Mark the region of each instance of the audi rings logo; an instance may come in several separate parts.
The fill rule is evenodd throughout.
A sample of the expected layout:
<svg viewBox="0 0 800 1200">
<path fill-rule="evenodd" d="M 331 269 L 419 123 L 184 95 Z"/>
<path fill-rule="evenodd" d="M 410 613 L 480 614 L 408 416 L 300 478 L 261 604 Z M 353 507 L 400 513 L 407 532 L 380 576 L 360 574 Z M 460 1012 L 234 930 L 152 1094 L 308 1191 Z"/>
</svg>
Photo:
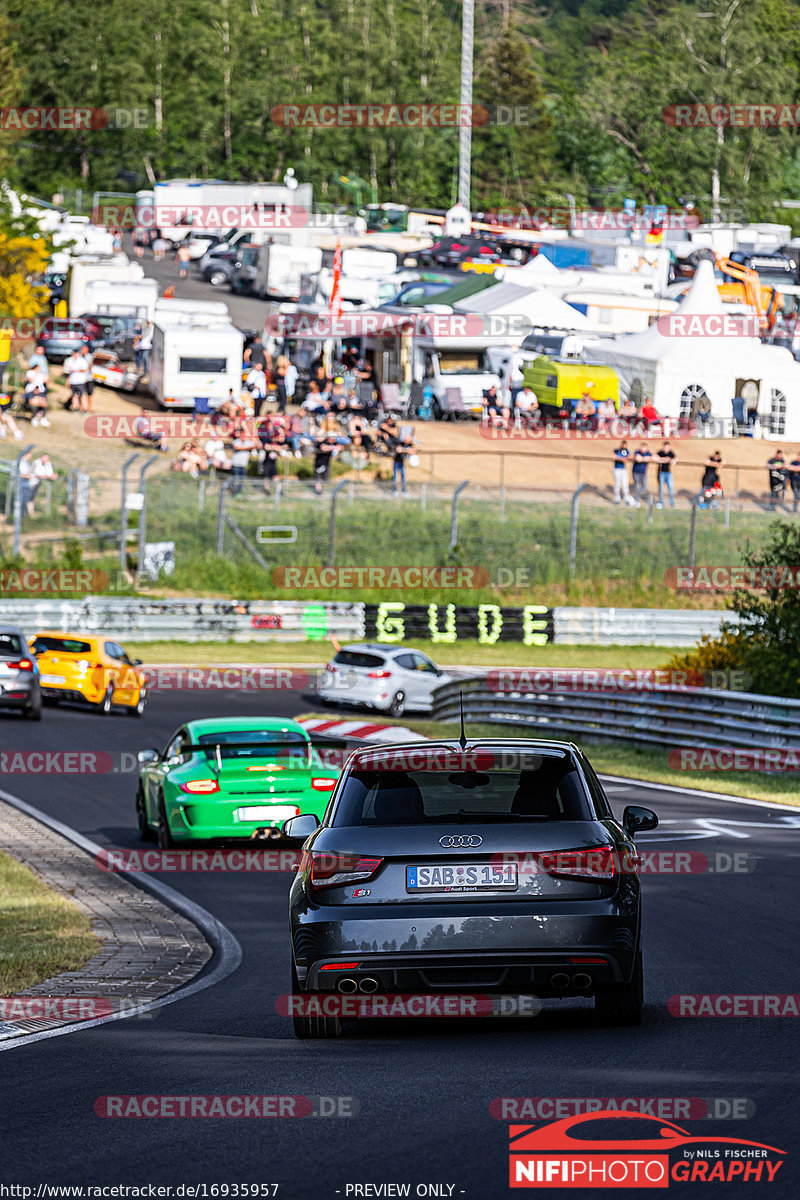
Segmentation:
<svg viewBox="0 0 800 1200">
<path fill-rule="evenodd" d="M 462 848 L 477 847 L 481 845 L 483 840 L 479 835 L 452 835 L 439 838 L 439 844 L 444 848 Z"/>
</svg>

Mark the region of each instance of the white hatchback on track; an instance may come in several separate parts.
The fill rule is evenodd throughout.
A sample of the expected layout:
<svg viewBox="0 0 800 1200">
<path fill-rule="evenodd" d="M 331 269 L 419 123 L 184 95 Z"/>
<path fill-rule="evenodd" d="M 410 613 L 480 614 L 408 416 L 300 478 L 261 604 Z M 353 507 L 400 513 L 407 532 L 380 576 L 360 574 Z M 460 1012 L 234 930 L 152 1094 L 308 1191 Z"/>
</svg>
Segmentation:
<svg viewBox="0 0 800 1200">
<path fill-rule="evenodd" d="M 403 647 L 364 643 L 341 648 L 327 665 L 318 685 L 318 696 L 323 702 L 344 705 L 363 705 L 397 717 L 407 709 L 425 712 L 431 711 L 433 690 L 453 678 L 420 651 Z"/>
</svg>

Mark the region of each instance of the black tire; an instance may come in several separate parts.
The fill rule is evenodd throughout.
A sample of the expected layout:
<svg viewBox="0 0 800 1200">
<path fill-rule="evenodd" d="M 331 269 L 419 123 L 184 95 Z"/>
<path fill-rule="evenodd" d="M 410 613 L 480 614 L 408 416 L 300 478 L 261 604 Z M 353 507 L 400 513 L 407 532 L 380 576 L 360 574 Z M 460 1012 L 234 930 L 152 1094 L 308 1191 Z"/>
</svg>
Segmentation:
<svg viewBox="0 0 800 1200">
<path fill-rule="evenodd" d="M 294 1012 L 292 1017 L 294 1033 L 297 1038 L 303 1040 L 337 1038 L 341 1037 L 342 1031 L 342 1023 L 340 1017 L 332 1017 L 312 1015 L 299 1015 Z M 293 995 L 303 994 L 309 995 L 314 993 L 302 993 L 298 982 L 294 961 L 292 961 L 291 974 L 291 989 Z"/>
<path fill-rule="evenodd" d="M 136 705 L 128 707 L 126 711 L 128 716 L 139 718 L 143 716 L 147 705 L 148 697 L 147 689 L 142 686 Z"/>
<path fill-rule="evenodd" d="M 96 706 L 97 710 L 103 715 L 108 715 L 111 713 L 113 700 L 113 693 L 114 691 L 113 684 L 109 684 L 101 701 Z"/>
<path fill-rule="evenodd" d="M 42 701 L 40 700 L 39 702 L 23 709 L 23 714 L 25 719 L 33 721 L 41 721 L 42 717 Z"/>
<path fill-rule="evenodd" d="M 140 839 L 147 842 L 154 841 L 156 836 L 147 821 L 143 794 L 142 794 L 141 785 L 137 788 L 136 801 L 136 811 L 138 831 Z"/>
<path fill-rule="evenodd" d="M 643 976 L 641 949 L 637 956 L 632 978 L 629 983 L 612 985 L 595 994 L 595 1015 L 598 1022 L 604 1025 L 615 1026 L 639 1026 L 642 1020 L 643 992 Z"/>
<path fill-rule="evenodd" d="M 389 714 L 394 717 L 398 717 L 402 716 L 405 710 L 405 693 L 400 689 L 393 697 L 388 710 Z"/>
<path fill-rule="evenodd" d="M 157 842 L 160 849 L 167 850 L 174 848 L 175 843 L 168 823 L 163 795 L 159 796 L 158 811 L 158 815 Z"/>
</svg>

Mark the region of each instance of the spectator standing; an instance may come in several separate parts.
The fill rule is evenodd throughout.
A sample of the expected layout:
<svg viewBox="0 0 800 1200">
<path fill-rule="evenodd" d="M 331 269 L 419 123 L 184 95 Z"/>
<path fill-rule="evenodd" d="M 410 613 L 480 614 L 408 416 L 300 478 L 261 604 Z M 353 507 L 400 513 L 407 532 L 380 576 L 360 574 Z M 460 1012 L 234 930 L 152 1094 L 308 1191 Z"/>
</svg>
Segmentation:
<svg viewBox="0 0 800 1200">
<path fill-rule="evenodd" d="M 782 503 L 784 499 L 788 472 L 787 465 L 782 449 L 777 449 L 767 462 L 771 507 L 774 509 L 778 503 Z"/>
<path fill-rule="evenodd" d="M 289 360 L 284 356 L 279 356 L 276 365 L 275 380 L 277 407 L 278 413 L 284 413 L 286 410 L 287 399 L 286 376 L 289 365 Z"/>
<path fill-rule="evenodd" d="M 71 394 L 67 407 L 72 411 L 79 411 L 85 391 L 86 377 L 86 362 L 82 354 L 76 351 L 67 358 L 64 364 L 64 368 Z"/>
<path fill-rule="evenodd" d="M 58 478 L 48 454 L 43 454 L 38 458 L 32 461 L 30 465 L 29 496 L 29 513 L 33 514 L 33 505 L 37 494 L 42 483 L 54 481 Z"/>
<path fill-rule="evenodd" d="M 267 376 L 262 366 L 254 365 L 248 373 L 245 382 L 245 387 L 251 394 L 253 401 L 254 415 L 258 418 L 267 396 Z"/>
<path fill-rule="evenodd" d="M 298 372 L 296 366 L 289 360 L 286 369 L 284 380 L 287 402 L 290 405 L 294 404 L 294 399 L 298 377 Z"/>
<path fill-rule="evenodd" d="M 336 442 L 334 438 L 323 430 L 316 435 L 315 444 L 314 473 L 315 480 L 314 489 L 317 494 L 322 494 L 322 483 L 328 481 L 331 461 L 332 457 L 336 450 Z"/>
<path fill-rule="evenodd" d="M 670 507 L 675 508 L 673 468 L 677 460 L 677 456 L 668 441 L 665 441 L 655 457 L 658 464 L 658 499 L 657 508 L 663 508 L 663 500 L 665 488 L 668 495 Z"/>
<path fill-rule="evenodd" d="M 793 498 L 793 511 L 797 513 L 800 502 L 800 448 L 795 452 L 795 456 L 788 465 L 789 469 L 789 482 L 792 490 Z"/>
<path fill-rule="evenodd" d="M 28 517 L 33 515 L 32 496 L 33 465 L 32 460 L 32 451 L 28 450 L 21 457 L 18 464 L 18 476 L 20 488 L 21 507 Z"/>
<path fill-rule="evenodd" d="M 725 465 L 725 461 L 717 448 L 705 461 L 704 466 L 704 470 L 701 482 L 701 487 L 703 491 L 710 489 L 721 489 L 721 484 L 719 473 L 720 469 Z"/>
<path fill-rule="evenodd" d="M 629 506 L 637 503 L 631 498 L 629 483 L 627 465 L 631 455 L 626 439 L 622 439 L 614 451 L 614 502 L 619 505 L 623 499 Z"/>
<path fill-rule="evenodd" d="M 637 504 L 648 495 L 647 470 L 649 463 L 654 457 L 646 443 L 642 442 L 634 454 L 633 472 L 633 495 Z"/>
<path fill-rule="evenodd" d="M 238 431 L 233 438 L 232 447 L 231 473 L 233 481 L 231 488 L 233 494 L 238 495 L 242 489 L 242 480 L 246 477 L 250 459 L 251 451 L 259 445 L 253 439 L 246 436 L 243 431 Z"/>
<path fill-rule="evenodd" d="M 191 257 L 188 247 L 184 242 L 179 247 L 174 259 L 178 265 L 179 271 L 179 278 L 184 281 L 188 276 L 188 270 Z"/>
<path fill-rule="evenodd" d="M 158 230 L 158 232 L 152 243 L 152 247 L 154 256 L 154 261 L 161 262 L 164 258 L 169 245 Z"/>
<path fill-rule="evenodd" d="M 84 360 L 85 377 L 84 392 L 81 398 L 81 411 L 91 413 L 92 411 L 92 399 L 95 386 L 95 382 L 93 376 L 93 364 L 94 356 L 87 346 L 84 346 L 80 354 Z"/>
<path fill-rule="evenodd" d="M 409 431 L 402 431 L 395 446 L 394 453 L 392 483 L 393 495 L 398 496 L 398 480 L 401 486 L 403 498 L 407 496 L 406 477 L 406 466 L 408 458 L 413 454 L 416 448 L 416 443 L 413 437 L 413 433 Z"/>
</svg>

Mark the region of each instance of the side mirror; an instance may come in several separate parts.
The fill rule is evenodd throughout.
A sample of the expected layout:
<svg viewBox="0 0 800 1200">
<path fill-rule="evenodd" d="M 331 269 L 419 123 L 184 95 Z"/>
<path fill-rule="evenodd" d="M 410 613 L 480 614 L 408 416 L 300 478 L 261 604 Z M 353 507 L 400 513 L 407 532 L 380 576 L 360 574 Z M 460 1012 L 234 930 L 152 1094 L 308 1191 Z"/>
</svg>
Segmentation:
<svg viewBox="0 0 800 1200">
<path fill-rule="evenodd" d="M 142 764 L 158 761 L 160 757 L 159 753 L 156 749 L 148 748 L 139 751 L 137 754 L 137 761 Z"/>
<path fill-rule="evenodd" d="M 138 658 L 135 658 L 131 660 L 132 665 L 136 666 L 141 665 L 142 665 L 142 660 Z"/>
<path fill-rule="evenodd" d="M 625 807 L 621 823 L 626 832 L 632 837 L 638 832 L 648 831 L 654 829 L 658 826 L 658 817 L 654 812 L 644 807 L 634 805 Z"/>
<path fill-rule="evenodd" d="M 299 814 L 283 823 L 281 830 L 284 837 L 290 841 L 303 843 L 320 827 L 320 820 L 313 814 Z"/>
</svg>

